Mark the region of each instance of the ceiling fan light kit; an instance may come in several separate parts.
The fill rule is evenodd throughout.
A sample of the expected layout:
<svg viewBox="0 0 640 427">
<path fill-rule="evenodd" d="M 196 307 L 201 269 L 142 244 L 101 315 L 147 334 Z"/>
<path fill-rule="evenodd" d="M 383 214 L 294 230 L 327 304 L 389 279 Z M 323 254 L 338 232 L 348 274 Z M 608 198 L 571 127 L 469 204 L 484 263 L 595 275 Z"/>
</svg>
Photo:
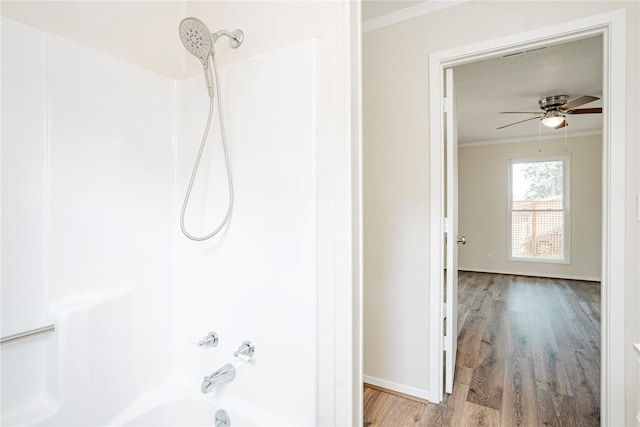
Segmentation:
<svg viewBox="0 0 640 427">
<path fill-rule="evenodd" d="M 552 110 L 545 113 L 541 120 L 542 124 L 546 126 L 551 128 L 555 128 L 561 125 L 566 121 L 565 116 L 557 111 Z"/>
<path fill-rule="evenodd" d="M 601 98 L 586 95 L 568 102 L 570 96 L 566 95 L 553 95 L 539 99 L 538 103 L 542 112 L 518 112 L 514 111 L 504 112 L 500 114 L 535 114 L 538 116 L 501 126 L 496 129 L 502 129 L 517 124 L 540 118 L 541 123 L 546 126 L 551 128 L 558 129 L 568 126 L 566 114 L 597 114 L 602 113 L 602 107 L 578 109 L 576 107 L 592 102 Z"/>
</svg>

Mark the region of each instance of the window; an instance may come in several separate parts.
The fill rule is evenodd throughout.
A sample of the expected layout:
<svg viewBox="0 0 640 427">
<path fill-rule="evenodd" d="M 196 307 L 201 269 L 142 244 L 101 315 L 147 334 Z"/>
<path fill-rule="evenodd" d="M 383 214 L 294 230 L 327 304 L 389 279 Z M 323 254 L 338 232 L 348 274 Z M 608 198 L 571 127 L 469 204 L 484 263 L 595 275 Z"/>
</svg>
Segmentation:
<svg viewBox="0 0 640 427">
<path fill-rule="evenodd" d="M 510 259 L 514 260 L 568 263 L 567 231 L 568 227 L 568 182 L 567 178 L 568 160 L 564 158 L 534 160 L 510 160 L 510 195 L 509 199 L 510 215 Z"/>
</svg>

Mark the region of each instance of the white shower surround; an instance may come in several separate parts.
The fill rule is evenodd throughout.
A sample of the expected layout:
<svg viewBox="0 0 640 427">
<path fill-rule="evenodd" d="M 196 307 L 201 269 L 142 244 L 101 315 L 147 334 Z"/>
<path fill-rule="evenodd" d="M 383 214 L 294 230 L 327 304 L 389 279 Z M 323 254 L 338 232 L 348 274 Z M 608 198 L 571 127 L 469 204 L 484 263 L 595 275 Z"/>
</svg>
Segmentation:
<svg viewBox="0 0 640 427">
<path fill-rule="evenodd" d="M 2 336 L 52 321 L 58 326 L 53 334 L 2 347 L 2 424 L 79 425 L 108 423 L 133 401 L 168 383 L 185 382 L 199 390 L 202 377 L 233 359 L 232 353 L 243 340 L 250 339 L 257 345 L 254 363 L 239 367 L 236 380 L 212 392 L 211 401 L 241 402 L 266 419 L 277 416 L 278 425 L 314 425 L 318 418 L 317 206 L 316 157 L 316 41 L 300 42 L 222 68 L 223 101 L 236 197 L 231 223 L 221 236 L 203 244 L 189 241 L 178 232 L 179 208 L 206 116 L 207 100 L 202 76 L 178 83 L 58 37 L 2 17 L 2 40 L 21 39 L 21 46 L 2 43 L 2 155 L 3 251 L 2 292 Z M 202 167 L 200 178 L 209 179 L 208 187 L 196 186 L 187 217 L 188 228 L 208 227 L 219 200 L 211 197 L 226 191 L 218 168 Z M 220 344 L 216 349 L 199 349 L 188 342 L 211 330 L 219 332 Z M 220 154 L 219 138 L 211 137 L 208 147 Z"/>
<path fill-rule="evenodd" d="M 203 372 L 208 373 L 227 363 L 243 340 L 251 340 L 256 346 L 255 364 L 239 368 L 233 386 L 224 387 L 223 393 L 247 401 L 260 412 L 280 413 L 282 425 L 313 425 L 317 417 L 317 303 L 317 246 L 315 138 L 315 95 L 316 41 L 306 41 L 221 68 L 223 111 L 229 146 L 235 198 L 231 222 L 221 234 L 204 243 L 195 243 L 178 236 L 178 273 L 180 288 L 182 329 L 178 341 L 186 342 L 195 329 L 204 334 L 210 329 L 217 331 L 221 342 L 216 349 L 205 352 L 192 346 L 181 346 L 181 375 L 195 382 L 200 382 Z M 212 159 L 199 171 L 208 185 L 194 186 L 193 199 L 207 202 L 190 206 L 186 221 L 198 236 L 205 234 L 224 216 L 227 201 L 224 162 L 218 127 L 213 123 L 210 144 L 205 152 L 213 153 Z M 200 139 L 208 103 L 202 78 L 193 78 L 178 83 L 178 127 L 182 130 L 178 143 L 178 193 L 182 196 Z"/>
<path fill-rule="evenodd" d="M 2 17 L 2 334 L 30 329 L 46 323 L 56 323 L 58 329 L 52 334 L 2 346 L 2 425 L 21 415 L 36 417 L 59 405 L 60 413 L 76 411 L 77 422 L 87 424 L 85 416 L 93 410 L 91 402 L 103 400 L 103 405 L 92 413 L 97 419 L 149 387 L 162 382 L 158 372 L 172 372 L 171 342 L 163 337 L 173 328 L 170 320 L 174 309 L 170 304 L 171 242 L 173 159 L 171 118 L 175 96 L 171 81 L 92 50 Z M 148 304 L 149 296 L 155 294 L 154 304 Z"/>
</svg>

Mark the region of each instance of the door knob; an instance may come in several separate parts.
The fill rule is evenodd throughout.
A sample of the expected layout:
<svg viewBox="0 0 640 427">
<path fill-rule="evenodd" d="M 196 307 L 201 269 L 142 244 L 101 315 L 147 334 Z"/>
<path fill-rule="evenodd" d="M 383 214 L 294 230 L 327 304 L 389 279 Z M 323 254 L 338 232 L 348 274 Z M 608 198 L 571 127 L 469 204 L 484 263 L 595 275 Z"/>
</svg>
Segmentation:
<svg viewBox="0 0 640 427">
<path fill-rule="evenodd" d="M 460 244 L 465 245 L 466 243 L 466 237 L 464 236 L 460 237 L 457 238 L 457 243 Z"/>
</svg>

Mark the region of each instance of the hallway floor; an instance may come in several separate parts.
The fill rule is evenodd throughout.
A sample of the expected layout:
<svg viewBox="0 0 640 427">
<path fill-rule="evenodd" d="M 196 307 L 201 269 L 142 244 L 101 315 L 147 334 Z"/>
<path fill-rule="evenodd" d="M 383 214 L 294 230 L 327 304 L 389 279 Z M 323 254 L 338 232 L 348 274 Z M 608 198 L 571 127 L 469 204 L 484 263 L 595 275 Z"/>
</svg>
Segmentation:
<svg viewBox="0 0 640 427">
<path fill-rule="evenodd" d="M 364 389 L 364 426 L 387 426 L 600 426 L 600 283 L 591 282 L 481 273 L 459 272 L 458 312 L 459 332 L 454 392 L 438 405 L 421 403 L 369 388 Z"/>
</svg>

